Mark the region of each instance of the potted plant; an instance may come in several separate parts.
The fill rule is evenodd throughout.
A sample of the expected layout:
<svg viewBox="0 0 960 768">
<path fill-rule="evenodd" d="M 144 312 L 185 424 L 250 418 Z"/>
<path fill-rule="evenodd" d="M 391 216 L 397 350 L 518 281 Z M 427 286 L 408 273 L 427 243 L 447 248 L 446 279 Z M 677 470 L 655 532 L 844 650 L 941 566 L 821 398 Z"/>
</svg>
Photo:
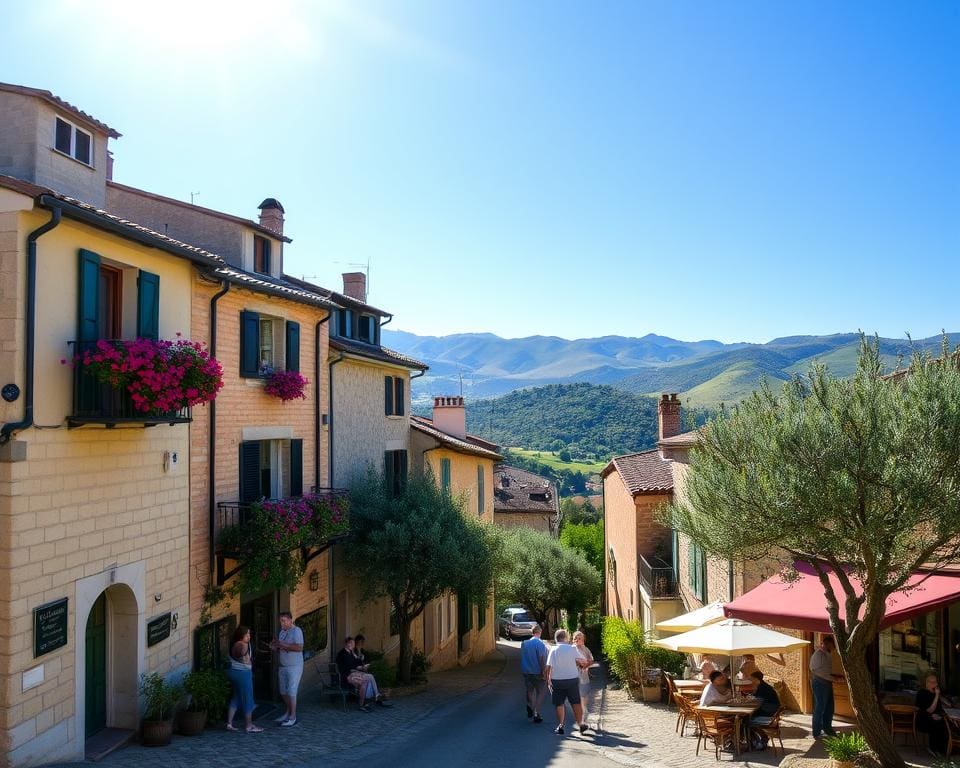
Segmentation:
<svg viewBox="0 0 960 768">
<path fill-rule="evenodd" d="M 147 746 L 163 746 L 169 744 L 172 736 L 174 711 L 181 695 L 181 690 L 178 686 L 167 683 L 158 672 L 141 675 L 140 692 L 144 699 L 145 708 L 142 723 L 142 745 Z"/>
<path fill-rule="evenodd" d="M 824 737 L 823 742 L 825 749 L 831 760 L 831 768 L 854 768 L 856 759 L 869 750 L 863 735 L 857 732 L 847 732 L 831 736 Z"/>
<path fill-rule="evenodd" d="M 264 388 L 264 392 L 285 402 L 295 399 L 306 399 L 305 388 L 308 382 L 299 372 L 291 370 L 273 370 L 266 373 L 266 382 Z"/>
<path fill-rule="evenodd" d="M 642 673 L 641 680 L 642 697 L 645 702 L 659 702 L 661 698 L 661 693 L 662 671 L 658 668 L 645 667 Z"/>
<path fill-rule="evenodd" d="M 230 684 L 222 671 L 209 669 L 190 672 L 184 679 L 183 686 L 188 696 L 187 706 L 178 713 L 179 732 L 183 735 L 190 736 L 200 734 L 209 719 L 216 719 L 221 716 L 230 694 Z"/>
</svg>

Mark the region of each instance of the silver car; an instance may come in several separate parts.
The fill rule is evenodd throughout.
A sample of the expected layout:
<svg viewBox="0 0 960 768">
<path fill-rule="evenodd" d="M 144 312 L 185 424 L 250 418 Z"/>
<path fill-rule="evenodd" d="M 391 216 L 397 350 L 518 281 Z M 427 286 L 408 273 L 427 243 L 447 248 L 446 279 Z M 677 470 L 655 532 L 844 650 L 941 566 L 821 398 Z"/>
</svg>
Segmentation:
<svg viewBox="0 0 960 768">
<path fill-rule="evenodd" d="M 532 636 L 534 628 L 537 624 L 536 620 L 523 608 L 506 608 L 498 619 L 498 629 L 500 635 L 511 640 L 518 638 L 527 638 Z"/>
</svg>

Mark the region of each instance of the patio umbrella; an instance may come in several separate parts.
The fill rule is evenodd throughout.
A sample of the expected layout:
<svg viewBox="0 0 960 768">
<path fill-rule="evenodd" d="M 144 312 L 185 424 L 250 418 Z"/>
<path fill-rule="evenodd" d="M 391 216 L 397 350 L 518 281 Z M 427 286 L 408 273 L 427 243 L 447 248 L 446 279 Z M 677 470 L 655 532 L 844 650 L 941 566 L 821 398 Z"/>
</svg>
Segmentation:
<svg viewBox="0 0 960 768">
<path fill-rule="evenodd" d="M 673 632 L 683 632 L 724 620 L 724 603 L 718 601 L 673 618 L 659 622 L 654 626 L 657 630 Z"/>
</svg>

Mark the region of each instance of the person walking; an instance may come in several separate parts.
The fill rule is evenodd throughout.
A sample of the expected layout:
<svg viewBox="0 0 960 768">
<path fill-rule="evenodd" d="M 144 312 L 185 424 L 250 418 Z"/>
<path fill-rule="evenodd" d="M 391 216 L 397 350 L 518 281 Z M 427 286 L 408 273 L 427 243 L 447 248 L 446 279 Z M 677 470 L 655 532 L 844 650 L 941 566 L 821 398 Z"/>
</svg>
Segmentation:
<svg viewBox="0 0 960 768">
<path fill-rule="evenodd" d="M 569 701 L 581 734 L 589 728 L 584 721 L 579 688 L 580 669 L 585 665 L 584 660 L 573 646 L 567 643 L 568 635 L 566 630 L 558 629 L 555 633 L 555 646 L 550 649 L 545 668 L 545 677 L 548 688 L 551 692 L 552 702 L 556 710 L 558 725 L 553 732 L 559 735 L 564 735 L 565 701 Z"/>
<path fill-rule="evenodd" d="M 252 676 L 252 667 L 250 645 L 250 629 L 242 625 L 237 627 L 232 637 L 230 653 L 230 666 L 228 670 L 228 676 L 233 688 L 233 695 L 229 703 L 227 717 L 226 729 L 232 731 L 238 730 L 233 724 L 233 720 L 238 708 L 243 710 L 245 721 L 245 729 L 247 733 L 258 733 L 264 730 L 255 725 L 252 718 L 255 707 Z"/>
<path fill-rule="evenodd" d="M 573 635 L 573 644 L 578 653 L 587 664 L 580 667 L 579 678 L 579 689 L 581 700 L 581 704 L 583 711 L 583 720 L 585 723 L 588 712 L 587 702 L 590 695 L 590 687 L 589 668 L 594 664 L 594 658 L 591 651 L 585 644 L 585 632 L 577 630 Z"/>
<path fill-rule="evenodd" d="M 834 638 L 829 635 L 823 635 L 818 648 L 812 655 L 809 664 L 814 702 L 814 707 L 812 723 L 812 734 L 814 738 L 818 738 L 824 733 L 832 736 L 836 733 L 832 726 L 832 721 L 834 710 L 832 652 L 835 646 Z"/>
<path fill-rule="evenodd" d="M 303 654 L 304 638 L 302 630 L 294 623 L 292 615 L 289 611 L 282 611 L 279 616 L 281 628 L 277 639 L 270 642 L 271 649 L 278 653 L 279 668 L 278 673 L 280 695 L 286 707 L 286 713 L 275 721 L 282 727 L 291 727 L 297 723 L 297 693 L 303 670 Z"/>
<path fill-rule="evenodd" d="M 523 641 L 520 646 L 521 670 L 524 682 L 527 718 L 536 723 L 542 723 L 540 708 L 546 692 L 546 682 L 544 674 L 548 654 L 546 646 L 541 639 L 542 627 L 538 624 L 533 628 L 531 637 Z"/>
</svg>

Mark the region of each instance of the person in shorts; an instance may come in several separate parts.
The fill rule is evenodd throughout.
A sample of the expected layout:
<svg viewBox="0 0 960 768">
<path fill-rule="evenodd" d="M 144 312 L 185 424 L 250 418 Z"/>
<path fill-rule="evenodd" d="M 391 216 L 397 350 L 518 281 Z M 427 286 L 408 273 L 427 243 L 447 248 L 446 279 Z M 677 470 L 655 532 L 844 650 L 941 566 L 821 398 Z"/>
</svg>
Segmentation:
<svg viewBox="0 0 960 768">
<path fill-rule="evenodd" d="M 278 639 L 271 641 L 271 649 L 277 652 L 279 668 L 278 673 L 279 691 L 286 708 L 284 715 L 275 721 L 282 727 L 291 727 L 297 723 L 297 693 L 303 670 L 303 654 L 304 638 L 302 630 L 295 624 L 291 613 L 283 610 L 279 617 L 281 628 Z"/>
<path fill-rule="evenodd" d="M 555 634 L 555 646 L 550 650 L 545 669 L 545 676 L 548 688 L 551 692 L 553 705 L 556 709 L 558 724 L 554 731 L 558 735 L 564 735 L 565 701 L 569 701 L 581 734 L 589 728 L 584 720 L 579 687 L 581 669 L 590 665 L 578 652 L 575 647 L 567 642 L 568 636 L 566 629 L 558 629 Z"/>
<path fill-rule="evenodd" d="M 540 707 L 546 692 L 546 683 L 544 672 L 547 660 L 547 648 L 541 639 L 542 627 L 538 624 L 532 629 L 532 636 L 521 643 L 520 651 L 521 659 L 521 671 L 524 679 L 527 718 L 532 718 L 534 723 L 542 723 Z"/>
</svg>

